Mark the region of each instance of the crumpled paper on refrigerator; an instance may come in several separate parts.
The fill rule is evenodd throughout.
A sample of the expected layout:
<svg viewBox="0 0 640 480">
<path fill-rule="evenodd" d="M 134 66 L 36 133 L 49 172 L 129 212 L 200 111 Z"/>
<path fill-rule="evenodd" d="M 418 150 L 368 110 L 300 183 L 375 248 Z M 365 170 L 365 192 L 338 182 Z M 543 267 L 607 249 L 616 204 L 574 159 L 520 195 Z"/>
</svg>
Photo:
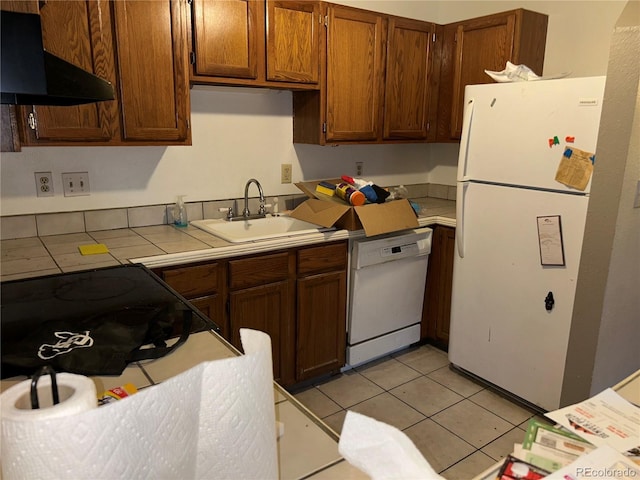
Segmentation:
<svg viewBox="0 0 640 480">
<path fill-rule="evenodd" d="M 445 480 L 437 474 L 406 434 L 394 427 L 361 414 L 348 410 L 345 419 L 341 432 L 339 444 L 339 452 L 348 462 L 367 474 L 374 480 L 421 480 L 434 479 Z"/>
<path fill-rule="evenodd" d="M 569 72 L 561 73 L 556 75 L 540 77 L 526 65 L 515 65 L 507 60 L 505 69 L 501 71 L 496 71 L 484 70 L 484 72 L 497 82 L 502 83 L 526 81 L 532 81 L 556 79 L 563 78 L 571 74 Z"/>
<path fill-rule="evenodd" d="M 262 332 L 241 329 L 240 333 L 246 355 L 203 363 L 158 385 L 144 389 L 135 395 L 99 408 L 95 406 L 95 388 L 93 404 L 79 413 L 76 409 L 61 417 L 47 411 L 65 408 L 65 403 L 38 410 L 18 410 L 8 393 L 26 383 L 18 384 L 2 394 L 2 442 L 1 447 L 2 473 L 5 480 L 21 478 L 126 479 L 142 478 L 219 479 L 278 479 L 276 431 L 270 337 Z"/>
</svg>

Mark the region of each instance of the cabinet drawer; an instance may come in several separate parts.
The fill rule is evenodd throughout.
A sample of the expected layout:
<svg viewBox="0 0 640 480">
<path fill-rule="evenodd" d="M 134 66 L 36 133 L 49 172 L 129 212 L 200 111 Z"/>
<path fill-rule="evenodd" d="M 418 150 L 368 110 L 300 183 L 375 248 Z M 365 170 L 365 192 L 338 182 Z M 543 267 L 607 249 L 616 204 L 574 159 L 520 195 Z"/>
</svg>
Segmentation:
<svg viewBox="0 0 640 480">
<path fill-rule="evenodd" d="M 289 274 L 289 254 L 286 252 L 274 254 L 229 261 L 229 285 L 230 289 L 238 289 L 267 284 L 287 279 Z"/>
<path fill-rule="evenodd" d="M 299 275 L 305 275 L 324 272 L 346 269 L 347 265 L 347 246 L 345 242 L 335 244 L 327 245 L 299 250 L 297 261 Z"/>
<path fill-rule="evenodd" d="M 184 267 L 166 270 L 162 272 L 163 280 L 186 298 L 193 298 L 217 292 L 218 288 L 220 272 L 220 267 L 218 263 L 212 263 L 203 265 Z"/>
</svg>

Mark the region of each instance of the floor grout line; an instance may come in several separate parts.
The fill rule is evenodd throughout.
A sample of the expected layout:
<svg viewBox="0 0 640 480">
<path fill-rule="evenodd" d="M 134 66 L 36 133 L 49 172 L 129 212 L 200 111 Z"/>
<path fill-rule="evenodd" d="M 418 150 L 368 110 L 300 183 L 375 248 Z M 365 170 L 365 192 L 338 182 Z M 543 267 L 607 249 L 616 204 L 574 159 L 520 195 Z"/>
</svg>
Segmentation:
<svg viewBox="0 0 640 480">
<path fill-rule="evenodd" d="M 392 355 L 384 360 L 379 359 L 368 365 L 372 366 L 382 365 L 386 362 L 395 361 L 417 373 L 416 377 L 389 388 L 382 386 L 380 378 L 377 382 L 365 375 L 367 365 L 362 365 L 351 370 L 349 375 L 357 375 L 368 382 L 383 390 L 345 408 L 328 393 L 318 388 L 344 377 L 344 373 L 334 378 L 310 387 L 319 391 L 322 396 L 340 407 L 338 411 L 322 417 L 323 421 L 332 416 L 341 415 L 359 405 L 387 393 L 415 412 L 425 417 L 401 429 L 404 432 L 418 425 L 426 420 L 430 420 L 450 436 L 470 446 L 471 452 L 440 471 L 440 474 L 467 460 L 483 463 L 482 458 L 496 462 L 495 455 L 503 455 L 497 449 L 492 456 L 482 450 L 507 435 L 512 434 L 514 429 L 521 430 L 524 437 L 525 432 L 519 425 L 523 423 L 515 424 L 500 413 L 502 409 L 497 404 L 495 410 L 488 406 L 483 405 L 470 398 L 484 391 L 492 391 L 485 386 L 482 386 L 477 382 L 463 376 L 451 369 L 449 365 L 444 365 L 424 373 Z M 508 430 L 477 447 L 469 441 L 445 426 L 433 417 L 460 403 L 467 399 L 472 404 L 493 415 L 510 426 Z M 406 385 L 421 378 L 429 380 L 444 388 L 449 392 L 459 395 L 460 399 L 437 411 L 427 415 L 394 394 L 392 390 Z M 429 376 L 435 372 L 444 368 L 447 368 L 468 383 L 481 388 L 469 394 L 456 391 L 448 385 Z M 507 402 L 525 410 L 528 414 L 525 422 L 534 417 L 535 413 L 514 401 L 501 396 Z M 440 352 L 440 350 L 433 348 L 425 348 L 426 353 Z M 469 460 L 475 453 L 479 453 L 483 456 Z M 409 352 L 418 352 L 421 347 L 409 350 Z M 479 472 L 485 469 L 480 467 Z"/>
</svg>

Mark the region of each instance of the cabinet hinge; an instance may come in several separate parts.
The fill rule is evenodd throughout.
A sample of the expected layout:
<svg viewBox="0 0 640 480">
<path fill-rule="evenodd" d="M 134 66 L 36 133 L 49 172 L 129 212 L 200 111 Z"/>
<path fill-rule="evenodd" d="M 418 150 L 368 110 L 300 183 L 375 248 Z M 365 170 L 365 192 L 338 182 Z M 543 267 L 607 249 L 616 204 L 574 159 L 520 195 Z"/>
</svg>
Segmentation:
<svg viewBox="0 0 640 480">
<path fill-rule="evenodd" d="M 190 64 L 195 65 L 196 59 L 196 57 L 195 52 L 191 51 L 189 54 L 189 58 Z"/>
<path fill-rule="evenodd" d="M 323 122 L 322 128 L 322 132 L 325 133 L 327 132 L 327 126 L 326 122 Z"/>
<path fill-rule="evenodd" d="M 34 114 L 33 113 L 29 113 L 27 119 L 27 123 L 30 129 L 35 130 L 37 129 L 37 121 Z"/>
</svg>

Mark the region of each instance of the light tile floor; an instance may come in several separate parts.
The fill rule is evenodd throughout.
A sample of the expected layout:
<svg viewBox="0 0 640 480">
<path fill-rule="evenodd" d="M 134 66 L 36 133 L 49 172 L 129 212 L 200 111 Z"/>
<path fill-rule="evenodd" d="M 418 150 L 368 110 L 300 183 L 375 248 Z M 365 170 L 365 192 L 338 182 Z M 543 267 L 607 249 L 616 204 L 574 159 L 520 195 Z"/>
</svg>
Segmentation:
<svg viewBox="0 0 640 480">
<path fill-rule="evenodd" d="M 513 451 L 514 443 L 522 443 L 528 419 L 545 420 L 535 412 L 500 395 L 450 368 L 446 353 L 430 345 L 411 348 L 343 373 L 295 394 L 296 398 L 339 434 L 347 411 L 353 410 L 394 426 L 406 433 L 435 470 L 448 479 L 469 479 L 482 472 Z"/>
</svg>

